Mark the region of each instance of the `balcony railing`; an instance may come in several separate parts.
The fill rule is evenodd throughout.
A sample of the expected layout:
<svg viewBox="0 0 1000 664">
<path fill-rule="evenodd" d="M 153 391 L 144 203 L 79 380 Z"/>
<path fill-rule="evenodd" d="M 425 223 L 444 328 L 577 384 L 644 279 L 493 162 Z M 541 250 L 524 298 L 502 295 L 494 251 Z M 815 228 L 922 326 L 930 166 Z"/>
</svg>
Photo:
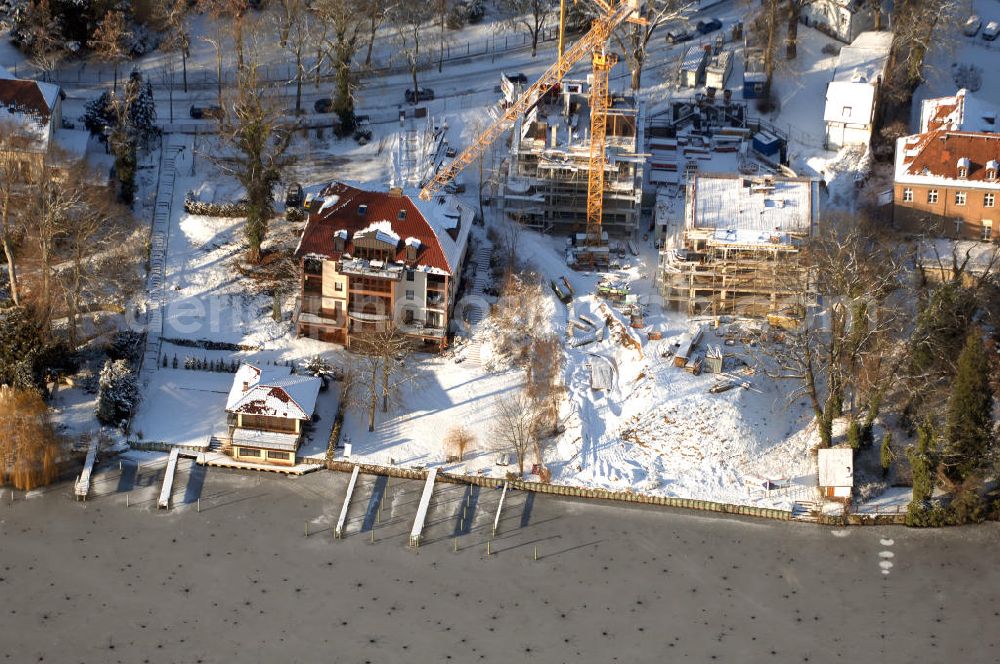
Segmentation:
<svg viewBox="0 0 1000 664">
<path fill-rule="evenodd" d="M 341 261 L 340 272 L 344 274 L 373 277 L 383 279 L 389 279 L 395 281 L 401 280 L 404 270 L 404 265 L 399 263 L 387 263 L 380 261 L 371 261 L 358 258 Z"/>
</svg>

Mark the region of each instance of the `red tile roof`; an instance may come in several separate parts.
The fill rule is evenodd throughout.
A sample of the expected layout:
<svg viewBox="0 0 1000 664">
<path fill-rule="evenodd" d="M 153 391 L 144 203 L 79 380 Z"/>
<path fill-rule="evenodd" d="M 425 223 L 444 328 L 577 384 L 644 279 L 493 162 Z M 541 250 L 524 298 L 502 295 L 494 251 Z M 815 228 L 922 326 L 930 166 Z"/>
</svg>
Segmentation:
<svg viewBox="0 0 1000 664">
<path fill-rule="evenodd" d="M 966 157 L 971 162 L 966 180 L 973 181 L 987 181 L 986 172 L 986 164 L 992 160 L 1000 161 L 1000 135 L 987 133 L 959 132 L 939 130 L 909 137 L 902 146 L 905 151 L 902 161 L 905 174 L 915 176 L 925 175 L 958 180 L 958 161 Z"/>
<path fill-rule="evenodd" d="M 390 222 L 393 233 L 399 236 L 396 258 L 397 262 L 405 262 L 405 241 L 411 237 L 418 239 L 420 244 L 416 259 L 416 264 L 438 269 L 450 274 L 451 270 L 436 234 L 428 222 L 408 196 L 386 192 L 366 191 L 335 181 L 321 193 L 328 207 L 311 212 L 296 255 L 300 257 L 309 254 L 319 255 L 332 259 L 339 259 L 341 252 L 334 251 L 334 232 L 345 229 L 350 237 L 343 253 L 353 254 L 354 249 L 353 240 L 354 234 L 380 221 Z M 368 206 L 364 214 L 358 214 L 361 205 Z M 406 210 L 405 219 L 399 219 L 400 210 Z M 329 204 L 330 198 L 337 196 L 337 203 Z"/>
<path fill-rule="evenodd" d="M 0 103 L 12 112 L 21 112 L 35 116 L 41 124 L 47 124 L 50 117 L 51 111 L 40 88 L 36 82 L 31 80 L 7 79 L 0 79 Z"/>
</svg>

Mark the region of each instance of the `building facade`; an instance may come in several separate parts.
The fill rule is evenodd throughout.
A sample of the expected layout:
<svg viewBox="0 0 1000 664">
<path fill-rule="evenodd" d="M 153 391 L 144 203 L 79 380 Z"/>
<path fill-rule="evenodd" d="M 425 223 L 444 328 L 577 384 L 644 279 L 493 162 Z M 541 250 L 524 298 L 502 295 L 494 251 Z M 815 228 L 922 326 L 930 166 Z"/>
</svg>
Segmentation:
<svg viewBox="0 0 1000 664">
<path fill-rule="evenodd" d="M 997 206 L 1000 196 L 1000 134 L 954 131 L 940 129 L 902 138 L 897 142 L 893 198 L 893 214 L 896 227 L 911 232 L 965 240 L 996 241 L 1000 219 Z"/>
<path fill-rule="evenodd" d="M 801 12 L 801 21 L 806 25 L 812 26 L 840 41 L 850 43 L 855 40 L 860 33 L 873 29 L 876 25 L 876 15 L 869 2 L 862 0 L 814 0 L 803 5 Z"/>
<path fill-rule="evenodd" d="M 825 144 L 828 149 L 837 149 L 849 145 L 868 145 L 877 120 L 880 93 L 889 59 L 893 35 L 889 32 L 863 32 L 848 46 L 842 48 L 832 82 L 827 87 L 824 115 L 825 131 Z"/>
<path fill-rule="evenodd" d="M 367 191 L 339 182 L 330 184 L 314 203 L 296 255 L 301 261 L 301 299 L 296 321 L 298 334 L 350 347 L 357 334 L 391 327 L 430 347 L 443 348 L 447 343 L 447 332 L 454 309 L 474 211 L 451 197 L 439 197 L 428 203 L 407 196 L 399 188 L 384 192 Z"/>
</svg>

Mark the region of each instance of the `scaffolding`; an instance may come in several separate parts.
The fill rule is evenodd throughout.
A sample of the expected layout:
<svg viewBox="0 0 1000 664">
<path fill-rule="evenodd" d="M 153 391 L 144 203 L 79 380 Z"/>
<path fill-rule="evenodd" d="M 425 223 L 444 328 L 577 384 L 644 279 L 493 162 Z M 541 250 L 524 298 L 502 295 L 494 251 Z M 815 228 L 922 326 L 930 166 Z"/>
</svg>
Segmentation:
<svg viewBox="0 0 1000 664">
<path fill-rule="evenodd" d="M 803 178 L 775 182 L 776 178 L 753 178 L 726 176 L 699 176 L 688 186 L 684 225 L 673 230 L 678 236 L 667 238 L 660 262 L 659 287 L 665 305 L 691 316 L 737 315 L 755 317 L 774 315 L 799 318 L 815 297 L 809 271 L 801 262 L 801 249 L 814 227 L 817 206 L 815 181 Z M 698 212 L 699 196 L 698 184 L 707 180 L 713 183 L 701 197 L 707 211 Z"/>
<path fill-rule="evenodd" d="M 591 174 L 589 98 L 581 81 L 566 81 L 559 90 L 548 95 L 516 125 L 512 134 L 510 154 L 500 196 L 501 209 L 510 217 L 529 227 L 547 233 L 574 234 L 587 232 L 588 187 Z M 603 167 L 603 199 L 601 228 L 611 236 L 628 237 L 638 228 L 645 157 L 638 152 L 643 143 L 643 120 L 640 106 L 634 98 L 612 95 L 608 106 Z"/>
</svg>

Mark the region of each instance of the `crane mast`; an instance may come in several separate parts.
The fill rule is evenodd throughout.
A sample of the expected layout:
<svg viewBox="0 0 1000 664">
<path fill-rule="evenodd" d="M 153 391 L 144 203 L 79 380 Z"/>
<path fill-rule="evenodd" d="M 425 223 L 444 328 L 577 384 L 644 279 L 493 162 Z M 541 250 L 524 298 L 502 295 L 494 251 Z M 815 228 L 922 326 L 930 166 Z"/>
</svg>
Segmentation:
<svg viewBox="0 0 1000 664">
<path fill-rule="evenodd" d="M 564 53 L 560 39 L 560 52 L 555 63 L 495 119 L 493 123 L 450 163 L 442 167 L 424 186 L 418 196 L 423 200 L 429 200 L 470 164 L 482 156 L 493 142 L 512 127 L 519 117 L 536 105 L 543 96 L 557 85 L 568 72 L 589 52 L 592 56 L 593 80 L 590 92 L 590 110 L 591 116 L 586 228 L 586 248 L 577 254 L 580 262 L 593 268 L 596 258 L 595 249 L 603 244 L 602 225 L 607 112 L 609 105 L 608 87 L 610 70 L 617 61 L 615 56 L 607 52 L 606 44 L 613 31 L 625 20 L 637 23 L 645 22 L 638 15 L 638 0 L 593 0 L 603 10 L 603 14 L 595 19 L 589 32 Z M 560 11 L 561 24 L 564 19 L 564 11 Z"/>
</svg>

